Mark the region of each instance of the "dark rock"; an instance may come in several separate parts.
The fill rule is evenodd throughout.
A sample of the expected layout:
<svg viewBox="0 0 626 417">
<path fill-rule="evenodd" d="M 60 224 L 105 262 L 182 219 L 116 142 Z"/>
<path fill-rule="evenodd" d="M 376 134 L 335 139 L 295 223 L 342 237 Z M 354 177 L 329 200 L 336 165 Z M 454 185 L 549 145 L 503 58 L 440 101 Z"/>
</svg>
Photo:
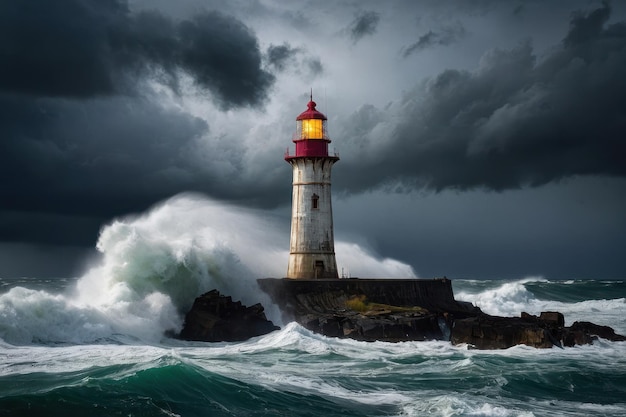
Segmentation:
<svg viewBox="0 0 626 417">
<path fill-rule="evenodd" d="M 454 344 L 466 343 L 480 349 L 503 349 L 522 344 L 539 348 L 570 346 L 590 344 L 599 337 L 613 341 L 625 341 L 626 337 L 616 334 L 612 328 L 587 322 L 576 322 L 570 327 L 564 327 L 564 316 L 558 312 L 542 312 L 539 317 L 526 313 L 522 313 L 520 318 L 490 316 L 485 314 L 478 316 L 455 321 L 452 329 L 451 340 Z"/>
<path fill-rule="evenodd" d="M 582 330 L 576 330 L 568 329 L 564 331 L 562 339 L 562 345 L 566 347 L 572 347 L 577 345 L 581 345 L 592 344 L 597 338 L 593 336 L 586 331 Z"/>
<path fill-rule="evenodd" d="M 451 343 L 456 344 L 465 343 L 479 349 L 503 349 L 522 344 L 538 348 L 548 348 L 554 345 L 553 338 L 548 329 L 533 321 L 525 318 L 503 317 L 484 315 L 459 320 L 455 320 L 451 333 Z"/>
<path fill-rule="evenodd" d="M 294 320 L 309 330 L 333 337 L 344 337 L 366 341 L 450 340 L 454 344 L 465 343 L 479 349 L 502 349 L 522 344 L 539 348 L 570 346 L 592 343 L 597 337 L 615 341 L 626 340 L 624 336 L 618 335 L 609 327 L 580 322 L 566 328 L 563 314 L 554 311 L 544 312 L 537 316 L 522 312 L 520 317 L 499 317 L 487 315 L 470 303 L 455 301 L 450 280 L 445 278 L 430 280 L 408 279 L 324 279 L 320 280 L 276 279 L 269 278 L 258 280 L 260 286 L 280 308 L 286 321 Z"/>
<path fill-rule="evenodd" d="M 383 314 L 372 315 L 359 314 L 348 310 L 341 314 L 336 312 L 331 315 L 323 315 L 309 314 L 298 317 L 298 322 L 309 330 L 331 337 L 348 337 L 356 340 L 367 341 L 383 341 L 394 342 L 410 340 L 445 340 L 437 315 L 433 314 L 426 314 L 422 316 L 409 315 L 387 312 Z"/>
<path fill-rule="evenodd" d="M 186 316 L 184 325 L 179 337 L 186 340 L 214 342 L 221 341 L 242 341 L 280 329 L 265 317 L 263 305 L 258 304 L 248 307 L 244 306 L 239 301 L 233 302 L 231 297 L 222 295 L 216 290 L 212 290 L 195 299 L 193 306 Z"/>
<path fill-rule="evenodd" d="M 626 336 L 620 335 L 615 333 L 614 329 L 608 326 L 597 325 L 593 323 L 584 321 L 578 322 L 578 321 L 573 323 L 571 327 L 568 328 L 568 331 L 573 332 L 581 332 L 586 333 L 593 337 L 595 336 L 611 341 L 626 341 Z"/>
<path fill-rule="evenodd" d="M 323 317 L 318 320 L 319 325 L 319 329 L 318 333 L 326 335 L 330 337 L 338 337 L 343 336 L 343 328 L 340 322 L 341 322 L 342 317 L 333 316 L 329 317 Z"/>
<path fill-rule="evenodd" d="M 541 320 L 554 326 L 560 327 L 564 327 L 564 323 L 565 323 L 563 314 L 559 312 L 541 312 L 539 318 Z"/>
</svg>

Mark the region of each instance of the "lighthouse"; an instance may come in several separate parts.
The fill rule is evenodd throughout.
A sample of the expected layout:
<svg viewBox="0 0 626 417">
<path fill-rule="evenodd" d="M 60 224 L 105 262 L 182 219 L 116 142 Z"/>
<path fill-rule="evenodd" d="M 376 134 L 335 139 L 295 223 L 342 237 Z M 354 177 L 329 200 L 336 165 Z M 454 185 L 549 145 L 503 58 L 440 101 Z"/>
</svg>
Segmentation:
<svg viewBox="0 0 626 417">
<path fill-rule="evenodd" d="M 295 154 L 290 156 L 288 148 L 284 159 L 292 166 L 293 180 L 290 249 L 287 278 L 303 279 L 338 278 L 337 266 L 335 257 L 331 194 L 331 168 L 340 158 L 335 154 L 329 156 L 328 145 L 331 141 L 327 133 L 327 117 L 317 110 L 311 94 L 306 110 L 296 118 L 296 130 L 293 140 L 295 144 Z"/>
</svg>

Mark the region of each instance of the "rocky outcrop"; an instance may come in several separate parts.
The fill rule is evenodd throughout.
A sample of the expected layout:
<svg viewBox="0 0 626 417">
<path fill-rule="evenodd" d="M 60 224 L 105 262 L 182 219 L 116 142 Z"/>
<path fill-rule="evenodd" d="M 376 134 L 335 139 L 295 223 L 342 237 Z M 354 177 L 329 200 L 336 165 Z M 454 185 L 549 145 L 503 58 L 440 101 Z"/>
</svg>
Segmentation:
<svg viewBox="0 0 626 417">
<path fill-rule="evenodd" d="M 568 331 L 564 338 L 565 346 L 572 346 L 578 344 L 584 344 L 580 341 L 586 341 L 586 335 L 590 335 L 593 342 L 598 337 L 612 341 L 626 341 L 626 336 L 620 335 L 615 333 L 614 329 L 608 326 L 597 325 L 593 323 L 584 321 L 580 322 L 576 321 L 568 329 Z"/>
<path fill-rule="evenodd" d="M 260 303 L 249 307 L 244 306 L 239 301 L 233 302 L 231 296 L 223 296 L 216 290 L 212 290 L 196 298 L 192 307 L 185 317 L 185 322 L 179 337 L 186 340 L 214 342 L 223 341 L 242 341 L 280 329 L 266 318 L 263 307 Z"/>
<path fill-rule="evenodd" d="M 482 314 L 478 316 L 457 320 L 453 324 L 451 332 L 451 343 L 457 344 L 465 343 L 477 349 L 502 349 L 522 344 L 538 348 L 547 348 L 556 345 L 560 345 L 559 338 L 555 337 L 552 326 L 552 322 L 545 322 L 527 317 L 499 317 Z"/>
<path fill-rule="evenodd" d="M 302 326 L 312 331 L 333 337 L 350 338 L 363 341 L 379 341 L 396 342 L 410 340 L 445 340 L 449 337 L 448 324 L 443 316 L 431 313 L 418 307 L 412 308 L 401 308 L 394 306 L 375 305 L 371 307 L 365 307 L 362 312 L 345 307 L 322 313 L 310 313 L 298 315 L 296 319 Z"/>
<path fill-rule="evenodd" d="M 314 280 L 268 279 L 258 280 L 260 286 L 280 308 L 286 321 L 295 321 L 310 330 L 330 337 L 351 338 L 356 340 L 397 342 L 401 341 L 446 340 L 456 344 L 466 344 L 475 349 L 503 349 L 522 344 L 538 348 L 561 347 L 593 343 L 598 337 L 613 341 L 625 341 L 626 337 L 615 333 L 612 328 L 587 322 L 577 322 L 566 328 L 564 316 L 558 312 L 542 312 L 539 316 L 523 313 L 518 317 L 501 317 L 488 315 L 469 303 L 459 302 L 454 299 L 450 280 L 444 279 L 431 280 L 399 279 L 330 279 Z M 186 317 L 184 327 L 180 334 L 181 339 L 204 341 L 240 341 L 279 329 L 266 319 L 263 307 L 259 304 L 247 307 L 214 290 L 197 298 Z"/>
<path fill-rule="evenodd" d="M 543 312 L 538 317 L 523 312 L 520 317 L 504 317 L 490 316 L 468 303 L 459 302 L 454 299 L 450 280 L 444 278 L 431 280 L 371 279 L 298 280 L 288 279 L 266 279 L 258 280 L 260 286 L 280 308 L 286 321 L 294 320 L 309 330 L 329 336 L 368 341 L 449 340 L 455 344 L 467 344 L 476 349 L 503 349 L 522 344 L 539 348 L 571 346 L 591 343 L 599 337 L 614 341 L 626 340 L 624 336 L 618 335 L 609 327 L 586 322 L 577 322 L 565 328 L 563 315 L 558 312 Z"/>
<path fill-rule="evenodd" d="M 558 312 L 543 312 L 537 317 L 523 312 L 519 318 L 491 316 L 484 314 L 455 321 L 452 327 L 450 340 L 454 344 L 465 343 L 477 349 L 503 349 L 522 344 L 538 348 L 544 348 L 582 345 L 591 343 L 599 337 L 612 341 L 625 341 L 626 337 L 616 334 L 612 328 L 587 322 L 576 322 L 570 327 L 564 326 L 564 316 Z"/>
<path fill-rule="evenodd" d="M 308 329 L 328 336 L 343 337 L 364 341 L 378 341 L 395 342 L 411 340 L 444 340 L 447 329 L 445 321 L 436 315 L 430 314 L 421 315 L 417 317 L 411 314 L 385 314 L 373 317 L 369 315 L 349 313 L 327 317 L 312 316 L 310 321 L 304 320 L 301 324 Z"/>
<path fill-rule="evenodd" d="M 467 303 L 458 302 L 454 299 L 450 281 L 444 278 L 432 280 L 398 279 L 326 279 L 319 280 L 265 279 L 259 280 L 260 286 L 280 308 L 284 315 L 284 321 L 295 321 L 311 331 L 333 337 L 342 337 L 365 341 L 383 341 L 394 342 L 412 340 L 450 340 L 450 327 L 455 317 L 462 318 L 477 314 L 480 310 Z"/>
</svg>

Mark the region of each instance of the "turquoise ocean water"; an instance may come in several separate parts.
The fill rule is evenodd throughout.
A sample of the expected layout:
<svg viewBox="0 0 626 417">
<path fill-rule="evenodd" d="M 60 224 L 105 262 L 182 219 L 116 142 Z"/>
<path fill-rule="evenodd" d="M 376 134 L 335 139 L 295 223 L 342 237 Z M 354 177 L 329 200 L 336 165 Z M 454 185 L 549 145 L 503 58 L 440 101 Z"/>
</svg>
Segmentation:
<svg viewBox="0 0 626 417">
<path fill-rule="evenodd" d="M 423 416 L 626 416 L 626 343 L 600 340 L 590 346 L 542 350 L 521 346 L 505 350 L 479 351 L 443 342 L 370 343 L 328 338 L 314 334 L 293 323 L 283 324 L 282 330 L 241 343 L 191 343 L 170 339 L 141 326 L 157 326 L 161 322 L 138 313 L 126 319 L 140 323 L 118 323 L 119 314 L 132 312 L 133 306 L 122 301 L 95 310 L 85 307 L 70 290 L 81 280 L 1 279 L 0 304 L 0 416 Z M 492 314 L 509 315 L 523 311 L 535 314 L 546 309 L 564 312 L 567 324 L 580 319 L 612 326 L 620 333 L 626 334 L 626 284 L 622 281 L 577 280 L 573 281 L 549 281 L 537 277 L 514 281 L 484 281 L 452 280 L 457 299 L 470 301 Z M 156 295 L 153 304 L 160 304 Z"/>
</svg>

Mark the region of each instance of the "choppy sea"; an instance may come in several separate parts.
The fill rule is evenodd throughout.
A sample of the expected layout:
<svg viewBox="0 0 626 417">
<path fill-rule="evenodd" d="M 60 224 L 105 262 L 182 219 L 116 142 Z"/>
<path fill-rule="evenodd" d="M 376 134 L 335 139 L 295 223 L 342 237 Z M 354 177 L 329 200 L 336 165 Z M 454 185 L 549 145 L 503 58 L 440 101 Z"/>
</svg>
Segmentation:
<svg viewBox="0 0 626 417">
<path fill-rule="evenodd" d="M 265 276 L 278 276 L 286 264 L 284 234 L 275 221 L 257 213 L 228 209 L 201 198 L 185 196 L 173 199 L 141 216 L 116 220 L 102 229 L 97 245 L 103 258 L 76 279 L 0 278 L 0 416 L 500 416 L 626 416 L 626 343 L 600 340 L 587 347 L 541 349 L 519 346 L 504 350 L 481 351 L 440 341 L 392 343 L 371 343 L 325 337 L 310 332 L 296 324 L 280 322 L 280 316 L 256 286 L 257 270 L 271 272 Z M 506 316 L 557 310 L 565 315 L 566 325 L 582 320 L 613 327 L 618 333 L 626 334 L 626 281 L 579 280 L 553 281 L 538 276 L 512 281 L 452 280 L 456 299 L 474 303 L 488 313 Z M 214 287 L 247 304 L 262 301 L 269 318 L 281 325 L 281 330 L 240 343 L 205 343 L 181 341 L 163 336 L 169 330 L 180 330 L 185 312 L 196 296 Z M 395 261 L 373 257 L 354 245 L 338 246 L 338 260 L 354 259 L 379 276 L 412 276 L 412 268 Z"/>
<path fill-rule="evenodd" d="M 88 311 L 77 307 L 66 314 L 58 308 L 70 309 L 62 292 L 76 283 L 71 280 L 1 279 L 0 308 L 0 415 L 17 416 L 449 416 L 626 416 L 626 342 L 598 341 L 592 345 L 561 349 L 541 349 L 519 346 L 504 350 L 480 351 L 443 342 L 370 343 L 324 337 L 310 332 L 294 323 L 286 323 L 279 331 L 241 343 L 189 343 L 163 337 L 152 339 L 129 333 L 117 333 L 108 317 L 78 317 L 66 324 L 72 314 L 89 315 Z M 614 327 L 619 333 L 626 334 L 626 284 L 622 281 L 552 281 L 530 278 L 517 281 L 482 281 L 452 280 L 457 299 L 474 302 L 487 312 L 497 314 L 558 310 L 565 314 L 567 322 L 586 320 Z"/>
</svg>

